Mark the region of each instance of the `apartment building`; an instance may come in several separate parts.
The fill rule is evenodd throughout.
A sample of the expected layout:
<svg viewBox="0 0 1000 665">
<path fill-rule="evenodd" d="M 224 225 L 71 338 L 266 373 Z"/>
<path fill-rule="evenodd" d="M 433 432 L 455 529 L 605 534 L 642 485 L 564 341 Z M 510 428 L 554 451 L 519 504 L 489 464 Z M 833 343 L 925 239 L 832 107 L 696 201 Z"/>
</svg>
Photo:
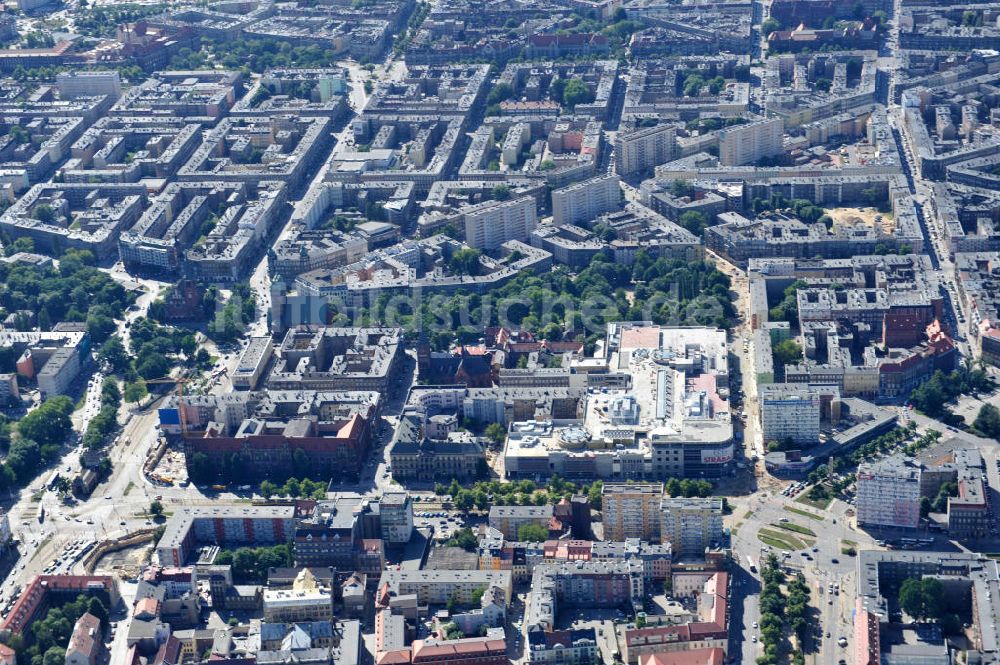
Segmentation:
<svg viewBox="0 0 1000 665">
<path fill-rule="evenodd" d="M 600 215 L 620 209 L 621 196 L 620 179 L 615 175 L 607 175 L 572 184 L 552 192 L 552 204 L 553 220 L 556 225 L 586 225 Z"/>
<path fill-rule="evenodd" d="M 754 164 L 763 158 L 776 156 L 782 153 L 783 147 L 782 143 L 784 126 L 780 117 L 726 128 L 719 131 L 719 158 L 721 166 L 740 166 Z"/>
<path fill-rule="evenodd" d="M 550 504 L 546 506 L 492 506 L 489 513 L 489 526 L 501 532 L 506 539 L 518 539 L 518 531 L 523 525 L 532 524 L 541 526 L 548 530 L 553 517 L 553 508 Z"/>
<path fill-rule="evenodd" d="M 502 244 L 510 240 L 527 241 L 537 222 L 535 198 L 526 196 L 504 201 L 489 201 L 464 208 L 462 212 L 466 244 L 473 248 L 489 252 L 498 250 Z"/>
<path fill-rule="evenodd" d="M 706 549 L 721 541 L 723 536 L 723 506 L 721 498 L 705 498 L 665 497 L 659 502 L 660 538 L 663 543 L 669 543 L 675 556 L 702 557 Z"/>
<path fill-rule="evenodd" d="M 57 74 L 56 81 L 61 99 L 75 99 L 79 97 L 94 97 L 100 95 L 107 95 L 114 100 L 118 99 L 122 94 L 120 75 L 117 71 L 98 72 L 68 71 Z"/>
<path fill-rule="evenodd" d="M 333 618 L 333 595 L 331 590 L 321 585 L 308 568 L 303 568 L 295 579 L 291 589 L 265 589 L 263 599 L 264 621 L 274 623 L 279 622 L 328 621 Z"/>
<path fill-rule="evenodd" d="M 858 524 L 865 526 L 882 526 L 916 528 L 920 520 L 921 480 L 922 468 L 908 458 L 892 457 L 876 462 L 859 464 L 857 475 L 857 494 L 856 503 Z"/>
<path fill-rule="evenodd" d="M 400 491 L 386 491 L 379 503 L 379 511 L 381 530 L 381 537 L 386 544 L 401 544 L 409 542 L 414 528 L 412 503 L 408 494 Z"/>
<path fill-rule="evenodd" d="M 605 541 L 623 541 L 629 538 L 638 538 L 644 540 L 658 540 L 660 536 L 659 506 L 664 487 L 662 483 L 604 483 L 602 491 L 602 518 Z"/>
<path fill-rule="evenodd" d="M 615 169 L 618 174 L 624 176 L 649 170 L 674 159 L 676 129 L 669 125 L 659 125 L 618 134 L 615 144 Z"/>
<path fill-rule="evenodd" d="M 376 607 L 388 607 L 390 597 L 411 594 L 416 594 L 418 604 L 444 605 L 452 600 L 460 605 L 473 605 L 473 597 L 478 595 L 478 591 L 495 586 L 503 590 L 505 602 L 509 604 L 512 587 L 512 571 L 452 570 L 419 570 L 403 569 L 385 571 L 380 578 L 376 598 Z"/>
<path fill-rule="evenodd" d="M 820 429 L 821 411 L 820 391 L 805 384 L 783 384 L 764 384 L 759 388 L 760 394 L 762 430 L 764 442 L 789 440 L 801 445 L 813 445 L 818 442 Z"/>
</svg>

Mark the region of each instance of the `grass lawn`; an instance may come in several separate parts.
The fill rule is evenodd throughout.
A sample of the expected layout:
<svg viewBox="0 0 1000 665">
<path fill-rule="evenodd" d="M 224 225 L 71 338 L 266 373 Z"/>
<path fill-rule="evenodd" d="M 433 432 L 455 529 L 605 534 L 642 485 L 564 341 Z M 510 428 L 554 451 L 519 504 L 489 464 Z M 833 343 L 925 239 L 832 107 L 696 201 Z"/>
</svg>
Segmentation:
<svg viewBox="0 0 1000 665">
<path fill-rule="evenodd" d="M 824 521 L 825 517 L 811 512 L 794 507 L 790 506 L 784 506 L 784 510 L 813 520 L 820 521 Z"/>
<path fill-rule="evenodd" d="M 809 528 L 790 522 L 781 522 L 770 525 L 782 529 L 795 532 L 800 534 L 812 537 L 816 537 L 816 533 Z"/>
<path fill-rule="evenodd" d="M 848 556 L 856 556 L 857 552 L 856 548 L 857 544 L 855 541 L 847 540 L 846 539 L 841 541 L 841 553 Z"/>
<path fill-rule="evenodd" d="M 826 510 L 832 502 L 833 498 L 831 497 L 819 500 L 814 500 L 807 498 L 808 491 L 803 491 L 795 500 L 796 502 L 822 510 Z"/>
<path fill-rule="evenodd" d="M 807 542 L 789 534 L 769 529 L 763 528 L 758 533 L 758 538 L 764 543 L 770 546 L 783 550 L 800 550 L 807 548 Z"/>
</svg>

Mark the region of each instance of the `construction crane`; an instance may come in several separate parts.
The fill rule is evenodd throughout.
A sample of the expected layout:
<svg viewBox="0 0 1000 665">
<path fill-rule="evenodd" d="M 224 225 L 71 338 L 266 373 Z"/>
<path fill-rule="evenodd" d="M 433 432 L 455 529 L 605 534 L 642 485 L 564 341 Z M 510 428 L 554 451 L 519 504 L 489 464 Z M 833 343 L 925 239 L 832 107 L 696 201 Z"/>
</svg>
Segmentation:
<svg viewBox="0 0 1000 665">
<path fill-rule="evenodd" d="M 172 384 L 176 386 L 176 393 L 178 397 L 178 410 L 181 434 L 184 438 L 187 433 L 185 414 L 181 401 L 183 397 L 183 390 L 184 384 L 190 381 L 191 379 L 184 377 L 175 378 L 170 376 L 160 377 L 160 378 L 145 380 L 145 385 L 156 384 Z"/>
</svg>

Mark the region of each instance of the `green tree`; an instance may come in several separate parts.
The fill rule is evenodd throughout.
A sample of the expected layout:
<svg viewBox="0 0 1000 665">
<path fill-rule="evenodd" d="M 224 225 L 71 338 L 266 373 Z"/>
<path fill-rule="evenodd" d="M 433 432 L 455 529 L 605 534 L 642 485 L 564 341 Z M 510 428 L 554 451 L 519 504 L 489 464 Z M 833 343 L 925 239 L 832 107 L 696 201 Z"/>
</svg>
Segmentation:
<svg viewBox="0 0 1000 665">
<path fill-rule="evenodd" d="M 47 204 L 38 204 L 33 211 L 33 217 L 44 224 L 49 224 L 55 220 L 55 209 L 51 206 Z"/>
<path fill-rule="evenodd" d="M 42 665 L 64 665 L 66 661 L 66 650 L 63 648 L 58 646 L 54 646 L 46 650 L 42 659 Z"/>
<path fill-rule="evenodd" d="M 684 95 L 690 97 L 697 96 L 700 92 L 705 83 L 703 77 L 697 74 L 692 74 L 687 77 L 684 82 L 684 90 L 683 88 Z"/>
<path fill-rule="evenodd" d="M 102 627 L 107 627 L 109 619 L 109 614 L 107 609 L 101 599 L 95 596 L 88 599 L 87 608 L 87 612 L 91 614 L 100 620 Z"/>
<path fill-rule="evenodd" d="M 548 530 L 544 526 L 533 523 L 526 523 L 519 527 L 517 532 L 518 540 L 522 542 L 543 542 L 547 540 L 549 536 Z"/>
<path fill-rule="evenodd" d="M 763 22 L 761 28 L 762 32 L 765 37 L 770 35 L 773 32 L 782 28 L 781 22 L 771 16 Z"/>
<path fill-rule="evenodd" d="M 70 416 L 73 411 L 74 405 L 68 397 L 60 395 L 48 399 L 39 407 L 25 416 L 18 424 L 18 431 L 21 437 L 37 442 L 41 447 L 49 444 L 62 445 L 72 428 Z"/>
<path fill-rule="evenodd" d="M 154 352 L 149 352 L 144 354 L 139 358 L 135 368 L 137 373 L 144 379 L 155 379 L 165 377 L 170 371 L 172 364 L 162 353 Z"/>
<path fill-rule="evenodd" d="M 487 97 L 486 104 L 489 105 L 496 105 L 515 96 L 515 91 L 509 84 L 503 83 L 499 83 L 491 90 Z"/>
<path fill-rule="evenodd" d="M 678 219 L 679 225 L 695 235 L 700 237 L 707 226 L 709 222 L 707 216 L 699 211 L 690 210 L 682 213 Z"/>
<path fill-rule="evenodd" d="M 693 196 L 695 192 L 694 186 L 689 183 L 688 181 L 680 179 L 674 179 L 669 186 L 669 190 L 671 195 L 678 198 L 689 198 Z"/>
<path fill-rule="evenodd" d="M 566 82 L 562 96 L 562 102 L 564 106 L 573 109 L 579 104 L 588 103 L 593 100 L 593 96 L 590 90 L 581 78 L 572 78 Z"/>
<path fill-rule="evenodd" d="M 104 342 L 98 353 L 98 358 L 100 362 L 109 364 L 114 373 L 122 373 L 129 367 L 130 359 L 121 338 L 114 334 Z"/>
<path fill-rule="evenodd" d="M 491 195 L 494 200 L 501 201 L 506 200 L 510 198 L 511 194 L 509 186 L 505 185 L 495 185 L 491 191 Z"/>
<path fill-rule="evenodd" d="M 484 429 L 484 435 L 495 444 L 501 444 L 506 438 L 507 432 L 505 428 L 498 423 L 491 423 Z"/>
<path fill-rule="evenodd" d="M 974 428 L 985 436 L 995 438 L 1000 438 L 1000 409 L 991 404 L 985 403 L 980 409 L 978 414 L 973 423 Z"/>
<path fill-rule="evenodd" d="M 457 547 L 469 551 L 475 551 L 478 547 L 478 541 L 475 535 L 469 527 L 457 530 L 452 537 L 444 543 L 444 547 Z"/>
<path fill-rule="evenodd" d="M 150 505 L 149 509 L 149 513 L 155 517 L 160 517 L 164 514 L 164 509 L 163 505 L 160 501 L 154 500 Z"/>
<path fill-rule="evenodd" d="M 28 237 L 22 237 L 15 239 L 12 243 L 5 245 L 5 256 L 11 256 L 20 252 L 34 252 L 34 243 L 32 238 Z"/>
<path fill-rule="evenodd" d="M 773 346 L 772 350 L 775 361 L 782 365 L 786 365 L 798 362 L 802 360 L 802 347 L 795 341 L 791 339 L 786 339 Z"/>
<path fill-rule="evenodd" d="M 944 614 L 946 610 L 943 585 L 938 579 L 930 577 L 922 578 L 909 578 L 903 581 L 898 594 L 898 601 L 901 608 L 906 614 L 919 620 L 940 619 Z"/>
<path fill-rule="evenodd" d="M 138 381 L 126 383 L 124 391 L 124 400 L 129 403 L 137 403 L 147 396 L 148 390 L 145 381 L 139 379 Z"/>
<path fill-rule="evenodd" d="M 480 260 L 481 254 L 478 250 L 468 247 L 464 247 L 455 251 L 451 256 L 449 260 L 449 266 L 452 271 L 459 274 L 475 276 L 479 274 L 481 265 Z"/>
</svg>

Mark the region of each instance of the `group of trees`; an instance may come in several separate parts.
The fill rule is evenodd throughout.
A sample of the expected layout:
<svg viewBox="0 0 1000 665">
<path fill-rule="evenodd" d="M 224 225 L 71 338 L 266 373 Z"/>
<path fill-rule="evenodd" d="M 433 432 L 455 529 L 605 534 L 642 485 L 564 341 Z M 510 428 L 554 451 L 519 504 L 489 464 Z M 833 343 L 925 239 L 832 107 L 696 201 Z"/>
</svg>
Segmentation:
<svg viewBox="0 0 1000 665">
<path fill-rule="evenodd" d="M 802 280 L 796 280 L 783 290 L 783 299 L 775 306 L 769 310 L 769 318 L 773 321 L 786 321 L 798 326 L 797 291 L 802 288 L 807 288 L 808 284 Z"/>
<path fill-rule="evenodd" d="M 578 485 L 554 475 L 546 485 L 538 485 L 529 479 L 503 483 L 496 481 L 480 481 L 473 484 L 471 488 L 464 487 L 454 478 L 450 485 L 436 484 L 433 491 L 439 496 L 451 495 L 453 505 L 460 510 L 467 511 L 473 508 L 485 510 L 492 506 L 517 505 L 539 505 L 556 504 L 577 494 L 586 495 L 592 508 L 600 510 L 603 483 L 598 480 L 591 484 Z M 712 482 L 705 480 L 669 478 L 665 483 L 664 492 L 671 497 L 710 497 L 713 490 Z"/>
<path fill-rule="evenodd" d="M 684 96 L 689 97 L 698 96 L 706 86 L 711 95 L 718 95 L 725 87 L 726 79 L 720 75 L 714 76 L 706 81 L 699 71 L 686 73 L 684 77 L 678 77 L 678 85 Z"/>
<path fill-rule="evenodd" d="M 549 537 L 548 529 L 539 524 L 531 523 L 526 523 L 519 526 L 517 533 L 518 540 L 522 542 L 531 542 L 538 543 L 546 541 Z"/>
<path fill-rule="evenodd" d="M 176 363 L 178 356 L 183 355 L 189 358 L 195 358 L 197 342 L 193 334 L 189 331 L 160 324 L 148 317 L 137 318 L 132 324 L 129 343 L 132 356 L 129 361 L 134 374 L 126 371 L 126 378 L 134 379 L 134 375 L 148 380 L 167 376 Z"/>
<path fill-rule="evenodd" d="M 943 632 L 947 635 L 956 635 L 962 633 L 962 622 L 959 616 L 949 607 L 942 582 L 936 578 L 930 577 L 923 578 L 909 578 L 903 581 L 900 587 L 897 599 L 901 610 L 911 617 L 919 621 L 939 622 Z"/>
<path fill-rule="evenodd" d="M 472 552 L 477 550 L 478 546 L 478 540 L 472 530 L 467 527 L 463 527 L 455 532 L 451 538 L 443 543 L 445 547 L 457 547 Z"/>
<path fill-rule="evenodd" d="M 6 312 L 27 311 L 36 313 L 38 328 L 48 331 L 55 322 L 66 321 L 85 322 L 89 333 L 95 342 L 100 343 L 107 339 L 116 328 L 115 319 L 120 319 L 126 310 L 134 301 L 134 296 L 126 291 L 123 286 L 96 268 L 93 253 L 83 250 L 70 250 L 63 255 L 58 268 L 45 268 L 32 265 L 0 263 L 0 305 Z M 16 251 L 33 251 L 33 243 L 26 239 L 20 239 L 7 246 Z"/>
<path fill-rule="evenodd" d="M 248 283 L 242 282 L 233 285 L 229 298 L 224 301 L 216 286 L 209 286 L 203 297 L 203 306 L 209 319 L 207 330 L 207 335 L 217 342 L 232 342 L 243 335 L 249 322 L 254 320 L 256 309 L 256 299 Z"/>
<path fill-rule="evenodd" d="M 771 348 L 775 366 L 782 366 L 799 362 L 803 359 L 803 351 L 801 345 L 793 339 L 786 339 L 776 344 Z"/>
<path fill-rule="evenodd" d="M 462 247 L 451 254 L 448 263 L 449 268 L 454 274 L 474 276 L 480 273 L 481 264 L 480 260 L 481 256 L 481 251 L 468 247 Z"/>
<path fill-rule="evenodd" d="M 60 396 L 51 397 L 25 416 L 17 423 L 16 432 L 12 434 L 6 459 L 0 466 L 0 488 L 7 488 L 26 484 L 35 478 L 45 466 L 58 457 L 62 446 L 72 429 L 71 415 L 74 409 L 73 403 L 67 396 Z"/>
<path fill-rule="evenodd" d="M 435 295 L 407 304 L 405 310 L 390 298 L 380 299 L 373 310 L 363 313 L 372 322 L 391 320 L 405 328 L 426 330 L 432 347 L 437 350 L 447 349 L 452 343 L 474 343 L 481 336 L 483 328 L 503 324 L 534 331 L 546 339 L 576 339 L 585 342 L 585 350 L 591 353 L 597 340 L 603 337 L 608 321 L 649 320 L 662 325 L 707 325 L 730 327 L 734 311 L 729 295 L 730 279 L 708 263 L 656 258 L 641 250 L 632 266 L 621 265 L 599 254 L 587 268 L 574 275 L 562 266 L 541 274 L 522 273 L 503 286 L 485 295 L 462 292 L 449 296 Z M 334 320 L 349 320 L 346 315 L 336 314 Z"/>
<path fill-rule="evenodd" d="M 581 78 L 575 77 L 567 79 L 559 77 L 554 79 L 550 85 L 549 93 L 551 98 L 570 110 L 574 109 L 576 105 L 593 101 L 595 95 Z"/>
<path fill-rule="evenodd" d="M 693 234 L 700 238 L 705 230 L 709 225 L 709 217 L 700 211 L 692 210 L 688 210 L 681 214 L 678 219 L 678 224 Z"/>
<path fill-rule="evenodd" d="M 731 117 L 727 118 L 715 117 L 699 118 L 687 121 L 685 127 L 689 132 L 696 131 L 703 134 L 708 132 L 715 131 L 722 128 L 744 124 L 749 122 L 746 118 L 740 117 Z"/>
<path fill-rule="evenodd" d="M 290 567 L 293 563 L 292 550 L 289 544 L 279 544 L 274 546 L 254 548 L 242 547 L 235 550 L 223 550 L 219 552 L 214 563 L 218 565 L 231 565 L 234 581 L 238 583 L 261 583 L 266 582 L 269 568 Z"/>
<path fill-rule="evenodd" d="M 983 436 L 989 438 L 1000 439 L 1000 409 L 989 403 L 985 403 L 980 409 L 972 425 L 973 430 Z"/>
<path fill-rule="evenodd" d="M 274 494 L 280 494 L 287 491 L 289 496 L 306 496 L 315 495 L 320 486 L 325 487 L 325 484 L 314 482 L 336 476 L 345 480 L 356 478 L 356 472 L 337 467 L 333 464 L 320 464 L 310 459 L 309 455 L 302 447 L 293 449 L 290 467 L 274 467 L 269 470 L 269 475 L 273 478 L 290 478 L 280 490 L 277 485 L 266 485 L 262 489 L 273 490 Z M 241 452 L 227 453 L 214 459 L 201 452 L 196 452 L 188 459 L 188 470 L 191 481 L 197 484 L 220 483 L 235 483 L 239 484 L 256 482 L 262 474 L 258 472 L 249 456 Z M 302 486 L 308 478 L 312 484 L 306 484 L 307 492 Z"/>
<path fill-rule="evenodd" d="M 429 2 L 418 2 L 408 21 L 406 28 L 403 33 L 397 38 L 393 47 L 394 53 L 398 55 L 403 53 L 424 20 L 429 13 L 431 7 Z M 367 1 L 369 0 L 362 0 L 362 4 Z M 355 0 L 355 4 L 359 1 Z"/>
<path fill-rule="evenodd" d="M 857 448 L 850 454 L 849 459 L 853 464 L 883 456 L 899 450 L 909 457 L 937 442 L 941 435 L 939 431 L 929 430 L 923 435 L 911 441 L 915 430 L 915 423 L 911 422 L 906 428 L 896 428 Z"/>
<path fill-rule="evenodd" d="M 135 21 L 141 18 L 162 12 L 166 6 L 159 4 L 143 5 L 129 3 L 125 4 L 105 5 L 75 11 L 73 19 L 76 32 L 84 36 L 93 37 L 110 38 L 115 36 L 117 26 Z"/>
<path fill-rule="evenodd" d="M 579 486 L 572 482 L 566 481 L 554 475 L 547 485 L 538 485 L 530 480 L 522 480 L 505 483 L 497 481 L 478 481 L 468 488 L 464 487 L 454 478 L 449 485 L 439 483 L 434 486 L 434 493 L 439 496 L 450 495 L 454 506 L 464 511 L 474 508 L 485 510 L 494 505 L 540 505 L 555 504 L 576 494 L 586 495 L 592 507 L 596 509 L 600 509 L 602 482 L 597 480 L 593 484 Z"/>
<path fill-rule="evenodd" d="M 516 93 L 514 89 L 510 84 L 504 83 L 497 83 L 490 91 L 486 99 L 486 104 L 485 117 L 498 116 L 500 111 L 499 104 L 514 97 Z"/>
<path fill-rule="evenodd" d="M 906 614 L 918 620 L 939 619 L 944 615 L 945 609 L 944 591 L 942 583 L 937 578 L 931 577 L 922 578 L 908 578 L 901 584 L 898 595 L 899 606 Z"/>
<path fill-rule="evenodd" d="M 975 394 L 988 391 L 994 387 L 994 383 L 982 365 L 974 366 L 968 358 L 959 368 L 947 374 L 939 370 L 934 373 L 929 380 L 919 386 L 911 392 L 910 401 L 915 408 L 929 416 L 935 418 L 949 414 L 947 403 L 962 394 Z"/>
<path fill-rule="evenodd" d="M 937 442 L 941 438 L 941 433 L 932 429 L 914 440 L 916 424 L 911 420 L 907 427 L 898 427 L 860 446 L 845 456 L 837 455 L 832 457 L 833 471 L 838 472 L 849 465 L 855 466 L 864 461 L 871 461 L 899 451 L 907 456 L 912 456 Z M 854 475 L 846 474 L 839 479 L 828 483 L 824 482 L 829 474 L 828 464 L 821 464 L 809 474 L 808 481 L 812 486 L 807 495 L 810 499 L 817 500 L 825 499 L 844 490 L 854 482 Z"/>
<path fill-rule="evenodd" d="M 940 486 L 936 495 L 933 500 L 926 496 L 921 498 L 920 507 L 921 516 L 925 517 L 931 512 L 944 513 L 947 509 L 947 503 L 949 498 L 957 496 L 959 492 L 958 484 L 954 482 L 944 482 Z"/>
<path fill-rule="evenodd" d="M 259 488 L 260 494 L 266 499 L 276 496 L 294 498 L 309 498 L 321 500 L 326 498 L 326 483 L 305 478 L 299 480 L 295 478 L 290 478 L 282 485 L 278 485 L 268 480 L 261 482 Z"/>
<path fill-rule="evenodd" d="M 314 44 L 294 47 L 290 42 L 271 38 L 214 40 L 203 38 L 200 49 L 196 50 L 186 47 L 179 50 L 177 55 L 171 60 L 169 68 L 175 70 L 204 69 L 212 63 L 221 65 L 227 69 L 239 69 L 259 74 L 270 68 L 288 67 L 323 67 L 336 60 L 336 55 L 331 49 L 324 49 Z"/>
<path fill-rule="evenodd" d="M 65 647 L 68 643 L 76 622 L 84 613 L 89 613 L 100 620 L 102 629 L 106 629 L 109 621 L 109 613 L 103 602 L 98 597 L 88 597 L 81 594 L 71 601 L 58 606 L 50 607 L 44 618 L 31 623 L 32 639 L 31 647 L 26 647 L 26 635 L 13 633 L 3 641 L 16 651 L 18 662 L 34 665 L 63 665 L 65 661 Z"/>
<path fill-rule="evenodd" d="M 555 34 L 574 34 L 599 32 L 609 39 L 612 54 L 620 54 L 635 31 L 642 29 L 645 24 L 641 21 L 628 18 L 628 12 L 623 8 L 619 7 L 612 14 L 609 21 L 601 20 L 595 16 L 585 16 L 578 13 L 571 14 L 569 18 L 574 22 L 569 28 L 561 27 Z"/>
<path fill-rule="evenodd" d="M 28 130 L 18 125 L 11 125 L 7 131 L 7 135 L 17 144 L 25 144 L 31 141 L 31 136 Z M 29 251 L 24 249 L 25 245 L 33 247 L 33 242 L 30 238 L 24 237 L 20 238 L 9 246 L 10 254 L 16 253 L 18 251 Z"/>
<path fill-rule="evenodd" d="M 760 630 L 760 639 L 764 652 L 756 661 L 757 665 L 776 665 L 781 661 L 782 643 L 786 626 L 798 635 L 800 644 L 808 627 L 807 619 L 809 594 L 808 587 L 801 573 L 787 581 L 778 559 L 772 552 L 762 564 L 761 575 L 763 586 L 759 597 L 761 617 L 759 622 Z M 793 665 L 804 662 L 802 653 L 798 650 L 791 654 L 791 661 Z M 787 596 L 781 589 L 783 583 L 788 591 Z"/>
</svg>

